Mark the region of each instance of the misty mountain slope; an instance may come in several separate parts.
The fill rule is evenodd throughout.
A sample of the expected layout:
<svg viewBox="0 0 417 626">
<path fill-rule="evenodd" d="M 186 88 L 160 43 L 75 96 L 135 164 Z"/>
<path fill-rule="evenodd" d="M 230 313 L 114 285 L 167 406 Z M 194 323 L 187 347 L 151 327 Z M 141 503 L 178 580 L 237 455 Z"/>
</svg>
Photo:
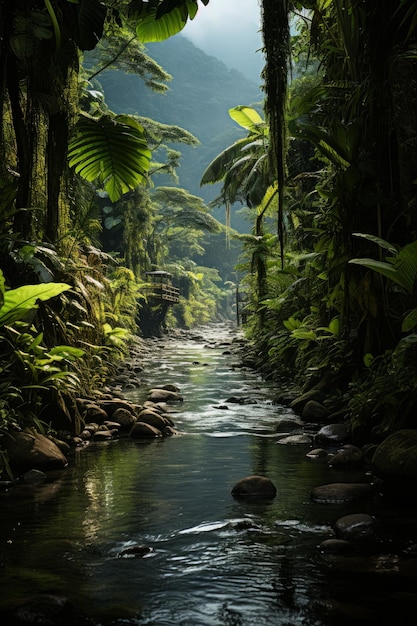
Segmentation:
<svg viewBox="0 0 417 626">
<path fill-rule="evenodd" d="M 242 135 L 243 131 L 232 121 L 228 114 L 228 109 L 241 104 L 252 105 L 261 102 L 263 97 L 260 88 L 236 70 L 230 69 L 223 63 L 214 57 L 206 54 L 185 37 L 179 35 L 162 42 L 147 45 L 148 53 L 174 78 L 168 83 L 169 91 L 165 94 L 159 94 L 151 91 L 138 76 L 111 70 L 101 73 L 98 78 L 102 86 L 108 106 L 116 113 L 130 113 L 152 118 L 166 124 L 178 125 L 194 134 L 202 144 L 194 148 L 182 145 L 176 146 L 182 153 L 181 166 L 178 172 L 181 186 L 202 197 L 208 202 L 218 194 L 218 186 L 207 186 L 200 188 L 199 183 L 202 173 L 213 157 Z"/>
</svg>

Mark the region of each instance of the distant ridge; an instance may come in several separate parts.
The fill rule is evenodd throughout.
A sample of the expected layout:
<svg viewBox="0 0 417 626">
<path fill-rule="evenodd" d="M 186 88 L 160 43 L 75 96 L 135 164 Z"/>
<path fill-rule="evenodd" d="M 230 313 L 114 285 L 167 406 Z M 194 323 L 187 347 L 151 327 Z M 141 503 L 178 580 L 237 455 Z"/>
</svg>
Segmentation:
<svg viewBox="0 0 417 626">
<path fill-rule="evenodd" d="M 99 75 L 99 80 L 104 91 L 107 104 L 116 113 L 130 113 L 152 118 L 162 123 L 178 125 L 194 134 L 202 144 L 196 148 L 177 146 L 183 156 L 179 173 L 181 186 L 209 201 L 217 195 L 219 189 L 209 186 L 200 188 L 199 183 L 203 171 L 213 157 L 238 138 L 243 132 L 230 118 L 227 109 L 242 104 L 261 106 L 263 96 L 260 88 L 237 70 L 230 69 L 218 59 L 205 53 L 184 36 L 178 35 L 163 42 L 147 45 L 149 55 L 174 77 L 168 85 L 169 91 L 163 95 L 151 91 L 138 76 L 110 70 Z"/>
</svg>

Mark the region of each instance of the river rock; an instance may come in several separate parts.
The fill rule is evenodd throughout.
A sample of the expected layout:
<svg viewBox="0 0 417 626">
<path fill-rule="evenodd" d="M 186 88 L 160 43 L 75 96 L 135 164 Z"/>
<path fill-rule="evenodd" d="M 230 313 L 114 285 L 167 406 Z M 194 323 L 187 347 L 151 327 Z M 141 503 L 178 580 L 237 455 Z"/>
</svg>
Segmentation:
<svg viewBox="0 0 417 626">
<path fill-rule="evenodd" d="M 327 451 L 325 449 L 321 448 L 316 448 L 306 453 L 306 457 L 314 459 L 320 459 L 327 458 L 329 455 Z"/>
<path fill-rule="evenodd" d="M 302 414 L 304 408 L 308 402 L 313 400 L 317 402 L 323 402 L 325 397 L 322 391 L 317 389 L 313 389 L 306 392 L 292 401 L 290 405 L 294 412 L 300 415 Z"/>
<path fill-rule="evenodd" d="M 354 548 L 353 544 L 349 541 L 342 539 L 333 538 L 329 538 L 320 543 L 319 548 L 322 552 L 330 554 L 343 554 L 347 553 L 352 552 Z"/>
<path fill-rule="evenodd" d="M 343 540 L 349 541 L 355 544 L 362 544 L 374 545 L 377 540 L 375 532 L 375 519 L 367 514 L 357 513 L 355 514 L 347 515 L 340 518 L 335 523 L 334 527 L 337 537 Z"/>
<path fill-rule="evenodd" d="M 25 482 L 27 483 L 34 484 L 42 482 L 44 482 L 47 476 L 46 473 L 40 470 L 35 469 L 31 469 L 24 473 L 23 477 L 22 477 Z"/>
<path fill-rule="evenodd" d="M 279 444 L 283 444 L 298 445 L 302 444 L 307 445 L 311 444 L 312 440 L 310 436 L 305 434 L 296 434 L 292 435 L 289 435 L 285 437 L 280 438 L 277 442 Z"/>
<path fill-rule="evenodd" d="M 151 425 L 143 422 L 138 421 L 133 425 L 131 430 L 129 434 L 132 438 L 136 439 L 151 438 L 158 438 L 162 437 L 162 432 L 158 429 Z"/>
<path fill-rule="evenodd" d="M 135 410 L 133 405 L 127 401 L 122 399 L 116 398 L 112 398 L 110 399 L 101 399 L 99 402 L 99 406 L 106 412 L 106 417 L 102 421 L 109 419 L 116 421 L 120 421 L 114 418 L 114 414 L 117 409 L 124 409 L 133 414 Z"/>
<path fill-rule="evenodd" d="M 232 489 L 231 495 L 236 498 L 249 498 L 253 497 L 258 498 L 265 498 L 269 499 L 275 497 L 277 492 L 276 488 L 272 481 L 266 477 L 256 475 L 252 475 L 244 478 L 237 482 Z"/>
<path fill-rule="evenodd" d="M 159 413 L 150 409 L 144 409 L 138 413 L 138 421 L 143 422 L 152 426 L 163 432 L 165 428 L 169 425 L 163 416 Z"/>
<path fill-rule="evenodd" d="M 161 389 L 173 392 L 178 393 L 180 392 L 180 388 L 176 385 L 172 384 L 165 384 L 160 386 Z"/>
<path fill-rule="evenodd" d="M 81 410 L 81 414 L 85 422 L 95 422 L 101 424 L 104 420 L 108 419 L 108 415 L 105 409 L 101 407 L 94 403 L 90 403 L 86 405 L 85 404 L 83 412 Z"/>
<path fill-rule="evenodd" d="M 417 430 L 411 429 L 404 429 L 396 432 L 387 437 L 377 448 L 373 456 L 372 465 L 374 470 L 377 475 L 384 479 L 398 479 L 398 478 L 415 480 L 417 477 Z"/>
<path fill-rule="evenodd" d="M 21 469 L 41 468 L 48 469 L 61 469 L 66 467 L 68 463 L 66 456 L 61 451 L 56 444 L 45 436 L 30 429 L 19 432 L 13 432 L 12 436 L 5 438 L 4 445 L 9 455 L 9 459 L 11 466 Z"/>
<path fill-rule="evenodd" d="M 330 414 L 329 410 L 325 406 L 319 402 L 315 400 L 309 400 L 305 405 L 302 411 L 301 416 L 304 421 L 313 422 L 323 422 L 327 420 Z"/>
<path fill-rule="evenodd" d="M 128 547 L 121 551 L 118 555 L 119 558 L 141 558 L 153 552 L 153 548 L 144 544 L 139 544 L 141 545 L 136 545 Z"/>
<path fill-rule="evenodd" d="M 125 430 L 131 428 L 137 420 L 136 415 L 129 409 L 124 408 L 119 406 L 112 414 L 112 421 L 117 422 L 120 426 L 121 429 Z M 104 421 L 107 423 L 107 420 Z"/>
<path fill-rule="evenodd" d="M 349 502 L 359 499 L 372 494 L 373 488 L 370 484 L 362 483 L 331 483 L 313 488 L 311 492 L 311 498 L 314 502 L 327 504 Z"/>
<path fill-rule="evenodd" d="M 337 424 L 331 424 L 324 426 L 320 429 L 316 435 L 316 439 L 320 442 L 329 444 L 342 443 L 349 438 L 349 430 L 347 426 L 342 423 Z"/>
<path fill-rule="evenodd" d="M 364 458 L 363 454 L 360 448 L 350 444 L 347 444 L 340 449 L 330 458 L 329 463 L 330 467 L 350 467 L 359 466 L 363 464 Z"/>
<path fill-rule="evenodd" d="M 183 402 L 183 397 L 177 392 L 168 390 L 160 388 L 155 388 L 150 390 L 148 396 L 148 400 L 155 403 L 162 402 Z"/>
<path fill-rule="evenodd" d="M 110 430 L 104 429 L 106 430 L 98 430 L 93 436 L 93 440 L 96 442 L 105 441 L 113 439 L 113 434 Z"/>
</svg>

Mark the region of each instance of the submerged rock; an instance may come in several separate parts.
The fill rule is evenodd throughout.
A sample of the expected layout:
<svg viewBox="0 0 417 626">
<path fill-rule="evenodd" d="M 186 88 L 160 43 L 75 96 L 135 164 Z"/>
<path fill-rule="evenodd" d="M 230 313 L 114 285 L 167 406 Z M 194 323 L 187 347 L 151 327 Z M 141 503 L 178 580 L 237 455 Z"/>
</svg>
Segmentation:
<svg viewBox="0 0 417 626">
<path fill-rule="evenodd" d="M 132 546 L 121 551 L 118 555 L 119 558 L 141 558 L 153 552 L 153 548 L 144 544 Z"/>
<path fill-rule="evenodd" d="M 270 479 L 262 476 L 253 475 L 242 479 L 235 484 L 231 492 L 233 497 L 238 498 L 265 498 L 269 499 L 275 497 L 277 492 L 276 488 Z"/>
</svg>

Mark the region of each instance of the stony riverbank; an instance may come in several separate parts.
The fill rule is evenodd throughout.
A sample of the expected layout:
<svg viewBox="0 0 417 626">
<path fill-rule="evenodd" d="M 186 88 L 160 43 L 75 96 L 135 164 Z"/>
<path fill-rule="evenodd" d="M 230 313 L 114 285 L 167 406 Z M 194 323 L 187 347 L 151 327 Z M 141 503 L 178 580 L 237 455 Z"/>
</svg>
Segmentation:
<svg viewBox="0 0 417 626">
<path fill-rule="evenodd" d="M 336 518 L 328 531 L 328 537 L 317 546 L 325 567 L 331 572 L 352 574 L 363 578 L 365 595 L 381 584 L 390 593 L 410 593 L 417 574 L 417 535 L 413 483 L 414 437 L 417 431 L 400 431 L 381 443 L 368 442 L 359 446 L 352 438 L 348 425 L 339 411 L 329 411 L 323 389 L 312 389 L 304 394 L 288 386 L 284 390 L 278 389 L 270 402 L 289 406 L 296 418 L 275 424 L 277 445 L 296 446 L 301 458 L 307 457 L 312 464 L 319 463 L 328 468 L 328 480 L 312 489 L 310 496 L 315 505 L 321 507 L 350 504 L 354 512 Z M 50 466 L 41 462 L 34 463 L 33 448 L 21 479 L 30 483 L 41 481 L 48 466 L 65 468 L 73 450 L 123 437 L 151 439 L 180 436 L 175 423 L 175 405 L 185 400 L 181 389 L 162 379 L 152 388 L 146 385 L 146 362 L 154 357 L 157 345 L 159 354 L 163 353 L 163 340 L 138 341 L 113 381 L 96 398 L 79 398 L 77 406 L 85 427 L 76 435 L 62 431 L 56 439 L 45 438 L 53 452 Z M 206 349 L 221 349 L 231 368 L 250 367 L 250 354 L 242 337 L 236 336 L 225 342 L 207 342 Z M 363 603 L 339 591 L 328 605 L 344 620 L 351 616 L 368 624 Z M 219 409 L 226 410 L 233 405 L 257 403 L 248 393 L 228 397 Z M 133 403 L 125 399 L 131 389 L 143 390 L 143 403 Z M 269 483 L 267 494 L 257 493 L 255 497 L 280 498 L 279 485 L 271 491 Z M 201 343 L 205 338 L 200 334 L 187 332 L 182 336 Z M 344 481 L 346 467 L 354 470 L 355 481 Z M 130 552 L 129 557 L 142 558 L 144 546 L 138 546 L 138 550 Z M 34 433 L 26 433 L 26 442 L 38 438 Z M 51 611 L 57 600 L 47 605 Z M 175 336 L 182 337 L 179 330 Z"/>
</svg>

